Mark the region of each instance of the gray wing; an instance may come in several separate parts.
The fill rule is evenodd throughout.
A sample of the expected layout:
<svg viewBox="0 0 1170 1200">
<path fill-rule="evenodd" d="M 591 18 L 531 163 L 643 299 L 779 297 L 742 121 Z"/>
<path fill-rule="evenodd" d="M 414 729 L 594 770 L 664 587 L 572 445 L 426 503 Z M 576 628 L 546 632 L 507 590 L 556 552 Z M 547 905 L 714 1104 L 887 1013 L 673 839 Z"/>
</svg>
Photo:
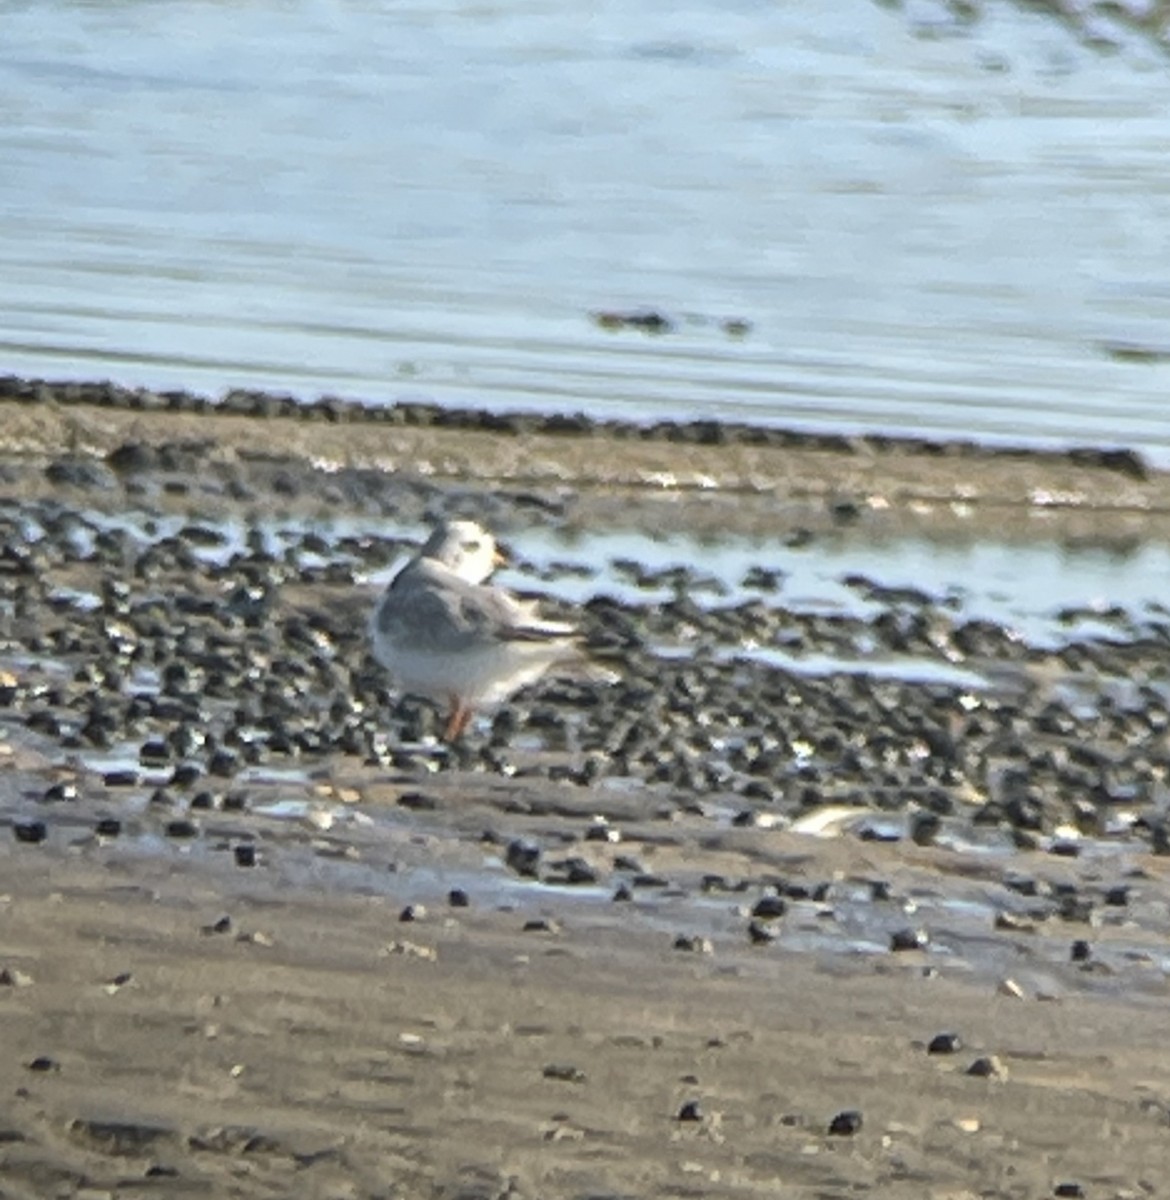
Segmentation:
<svg viewBox="0 0 1170 1200">
<path fill-rule="evenodd" d="M 491 642 L 564 640 L 574 634 L 571 626 L 538 620 L 531 608 L 519 602 L 500 588 L 469 583 L 435 563 L 423 560 L 409 564 L 391 583 L 374 617 L 378 632 L 392 640 L 424 649 L 454 651 Z"/>
</svg>

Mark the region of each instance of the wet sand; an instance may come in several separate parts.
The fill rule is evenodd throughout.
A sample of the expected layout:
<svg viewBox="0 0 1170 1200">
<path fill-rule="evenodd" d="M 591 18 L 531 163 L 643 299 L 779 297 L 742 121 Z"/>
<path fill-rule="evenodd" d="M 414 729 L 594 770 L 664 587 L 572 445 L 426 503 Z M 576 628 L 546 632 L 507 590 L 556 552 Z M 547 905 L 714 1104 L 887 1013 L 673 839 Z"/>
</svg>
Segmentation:
<svg viewBox="0 0 1170 1200">
<path fill-rule="evenodd" d="M 1079 1184 L 1086 1196 L 1159 1195 L 1165 1177 L 1168 1100 L 1165 1087 L 1164 996 L 1144 1006 L 1092 995 L 1016 999 L 947 970 L 929 978 L 918 956 L 832 958 L 720 943 L 711 955 L 673 950 L 670 937 L 610 917 L 566 916 L 555 932 L 522 931 L 542 910 L 538 899 L 507 908 L 436 909 L 412 924 L 398 921 L 400 905 L 415 892 L 406 878 L 369 897 L 238 883 L 178 858 L 115 863 L 82 850 L 15 854 L 5 847 L 0 958 L 24 985 L 0 989 L 5 1035 L 0 1190 L 5 1197 L 158 1195 L 364 1197 L 802 1196 L 1050 1196 L 1056 1184 Z M 836 1115 L 860 1111 L 862 1127 L 849 1137 L 827 1132 Z M 957 1054 L 928 1054 L 926 1045 L 944 1031 L 961 1035 Z M 970 1076 L 973 1062 L 993 1055 L 1002 1078 Z M 679 1120 L 692 1101 L 699 1120 Z M 227 914 L 231 929 L 208 933 Z"/>
<path fill-rule="evenodd" d="M 337 750 L 269 755 L 252 774 L 190 750 L 202 778 L 189 786 L 79 767 L 75 721 L 102 697 L 138 743 L 151 734 L 81 673 L 104 626 L 81 610 L 39 597 L 40 575 L 98 590 L 123 547 L 100 561 L 6 560 L 8 649 L 44 655 L 76 638 L 64 683 L 18 654 L 0 682 L 13 696 L 0 729 L 4 837 L 0 837 L 0 1002 L 6 1049 L 0 1064 L 0 1197 L 157 1195 L 357 1197 L 930 1196 L 1157 1196 L 1166 1176 L 1165 925 L 1170 899 L 1163 848 L 1147 829 L 1098 854 L 1064 855 L 1052 816 L 1011 828 L 1025 850 L 961 840 L 972 813 L 996 800 L 955 789 L 954 838 L 928 844 L 853 831 L 822 839 L 786 827 L 800 807 L 653 777 L 589 781 L 549 720 L 590 696 L 550 692 L 518 711 L 554 745 L 483 747 L 465 764 L 414 751 L 400 759 Z M 2 477 L 13 514 L 49 498 L 67 513 L 131 505 L 187 513 L 346 510 L 369 465 L 412 461 L 415 471 L 382 477 L 387 503 L 413 521 L 445 497 L 568 524 L 664 515 L 692 529 L 778 521 L 807 529 L 844 520 L 977 523 L 984 502 L 1023 537 L 1037 520 L 1150 535 L 1165 508 L 1166 480 L 1048 456 L 936 456 L 912 452 L 693 446 L 634 440 L 463 432 L 44 405 L 8 410 Z M 189 589 L 193 614 L 225 605 L 236 576 L 196 578 L 159 563 L 126 576 L 133 599 Z M 331 614 L 342 586 L 285 582 L 272 617 L 282 631 L 300 608 Z M 215 653 L 284 668 L 260 642 L 267 620 L 245 608 Z M 1161 679 L 1166 653 L 1150 638 L 1106 651 L 1105 666 Z M 365 688 L 356 639 L 327 664 L 298 644 L 310 669 Z M 913 817 L 922 796 L 905 767 L 886 791 L 881 820 Z M 1128 725 L 1094 732 L 1127 784 Z M 1016 732 L 1056 751 L 1087 739 L 1075 723 L 1061 737 L 1032 723 Z M 308 696 L 289 718 L 287 737 L 329 722 Z M 1030 723 L 1043 706 L 989 699 L 986 711 Z M 397 730 L 426 716 L 376 706 L 371 723 Z M 1156 773 L 1166 749 L 1147 729 L 1147 757 L 1131 768 Z M 263 586 L 276 565 L 253 556 L 239 570 Z M 896 934 L 927 932 L 922 949 L 893 950 Z M 927 1053 L 941 1033 L 960 1036 L 955 1053 Z M 779 918 L 752 916 L 768 896 L 784 900 Z M 1055 785 L 1036 801 L 1055 807 L 1075 800 Z M 539 851 L 531 879 L 511 844 Z M 708 717 L 678 714 L 676 739 Z M 731 803 L 745 804 L 751 820 L 729 822 Z M 967 1074 L 989 1058 L 990 1078 Z"/>
<path fill-rule="evenodd" d="M 1036 451 L 1023 448 L 993 450 L 966 442 L 825 436 L 704 423 L 645 429 L 625 423 L 447 412 L 432 406 L 402 405 L 359 418 L 360 406 L 338 401 L 299 406 L 300 416 L 255 416 L 210 406 L 204 397 L 181 397 L 190 403 L 173 412 L 159 395 L 115 389 L 99 402 L 79 398 L 80 385 L 37 386 L 35 402 L 0 395 L 0 450 L 15 464 L 96 462 L 128 450 L 157 467 L 150 451 L 170 450 L 208 475 L 169 491 L 180 509 L 194 493 L 204 505 L 215 505 L 215 474 L 275 475 L 283 465 L 305 475 L 306 483 L 281 489 L 282 508 L 304 511 L 337 471 L 373 471 L 436 486 L 535 494 L 535 506 L 549 509 L 568 496 L 576 525 L 641 524 L 668 532 L 754 534 L 799 521 L 825 527 L 861 512 L 878 527 L 963 531 L 992 521 L 998 535 L 1024 537 L 1163 537 L 1170 533 L 1170 472 L 1155 470 L 1129 450 Z M 19 484 L 24 495 L 51 492 L 61 482 L 24 471 Z M 264 399 L 247 392 L 237 408 L 267 411 Z M 272 407 L 295 407 L 286 398 L 274 397 Z"/>
</svg>

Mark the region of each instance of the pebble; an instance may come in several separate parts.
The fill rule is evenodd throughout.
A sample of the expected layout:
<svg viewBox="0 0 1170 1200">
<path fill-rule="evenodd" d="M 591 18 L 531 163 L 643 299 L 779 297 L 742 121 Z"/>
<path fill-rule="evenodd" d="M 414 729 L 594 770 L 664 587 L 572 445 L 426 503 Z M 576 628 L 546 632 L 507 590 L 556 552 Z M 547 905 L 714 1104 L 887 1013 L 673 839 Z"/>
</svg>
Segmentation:
<svg viewBox="0 0 1170 1200">
<path fill-rule="evenodd" d="M 575 886 L 597 884 L 600 879 L 600 874 L 593 866 L 584 859 L 579 857 L 575 857 L 552 864 L 552 873 L 545 880 L 549 883 L 561 883 Z"/>
<path fill-rule="evenodd" d="M 673 950 L 686 952 L 712 955 L 714 948 L 710 939 L 701 936 L 680 934 L 673 939 Z"/>
<path fill-rule="evenodd" d="M 251 843 L 240 843 L 233 848 L 234 859 L 238 867 L 249 868 L 256 866 L 259 860 L 256 846 Z"/>
<path fill-rule="evenodd" d="M 974 1060 L 966 1070 L 966 1075 L 1002 1081 L 1008 1078 L 1007 1068 L 996 1055 L 980 1057 Z"/>
<path fill-rule="evenodd" d="M 751 943 L 757 945 L 769 944 L 777 940 L 777 933 L 775 929 L 757 920 L 751 920 L 748 926 L 748 936 Z"/>
<path fill-rule="evenodd" d="M 952 1054 L 958 1052 L 962 1047 L 962 1041 L 958 1034 L 950 1032 L 936 1034 L 928 1045 L 927 1049 L 929 1054 Z"/>
<path fill-rule="evenodd" d="M 585 833 L 585 840 L 605 842 L 611 844 L 619 843 L 623 837 L 619 829 L 611 827 L 605 817 L 595 817 Z"/>
<path fill-rule="evenodd" d="M 42 797 L 43 801 L 49 803 L 78 801 L 79 793 L 77 786 L 73 783 L 57 782 L 50 786 L 44 793 Z"/>
<path fill-rule="evenodd" d="M 699 1101 L 695 1099 L 691 1099 L 684 1102 L 679 1108 L 676 1119 L 680 1122 L 699 1122 L 703 1120 L 703 1112 L 702 1107 Z"/>
<path fill-rule="evenodd" d="M 585 1081 L 587 1077 L 585 1072 L 576 1066 L 564 1064 L 547 1064 L 542 1071 L 542 1077 L 559 1081 L 579 1083 Z"/>
<path fill-rule="evenodd" d="M 47 827 L 43 821 L 16 821 L 12 826 L 15 839 L 19 842 L 27 844 L 38 844 L 44 842 L 47 836 Z"/>
<path fill-rule="evenodd" d="M 918 928 L 906 928 L 895 931 L 890 938 L 890 950 L 896 952 L 909 951 L 925 949 L 930 941 L 929 935 L 926 930 Z"/>
<path fill-rule="evenodd" d="M 767 895 L 760 898 L 753 907 L 751 911 L 751 916 L 758 919 L 771 920 L 782 917 L 787 912 L 787 905 L 784 899 L 777 895 Z"/>
<path fill-rule="evenodd" d="M 469 907 L 470 901 L 468 893 L 464 890 L 460 888 L 453 888 L 448 893 L 447 899 L 450 907 L 459 908 L 464 908 Z"/>
<path fill-rule="evenodd" d="M 828 1127 L 828 1133 L 832 1136 L 853 1136 L 861 1130 L 863 1123 L 863 1114 L 858 1110 L 844 1110 L 833 1117 Z"/>
<path fill-rule="evenodd" d="M 140 786 L 141 780 L 140 773 L 132 769 L 121 769 L 104 773 L 103 782 L 107 788 L 134 788 Z"/>
<path fill-rule="evenodd" d="M 399 796 L 397 802 L 399 806 L 414 811 L 434 811 L 437 807 L 437 802 L 434 797 L 418 792 L 409 792 Z"/>
<path fill-rule="evenodd" d="M 505 852 L 505 864 L 518 875 L 529 878 L 537 878 L 539 873 L 539 867 L 541 856 L 541 849 L 534 844 L 517 838 L 509 843 Z"/>
</svg>

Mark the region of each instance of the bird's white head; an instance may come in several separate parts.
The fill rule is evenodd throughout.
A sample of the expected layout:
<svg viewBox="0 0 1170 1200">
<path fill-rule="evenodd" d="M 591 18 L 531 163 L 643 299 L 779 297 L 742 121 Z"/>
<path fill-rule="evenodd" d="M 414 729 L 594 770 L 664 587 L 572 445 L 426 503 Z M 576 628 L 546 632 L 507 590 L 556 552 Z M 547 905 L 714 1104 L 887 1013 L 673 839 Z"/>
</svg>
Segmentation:
<svg viewBox="0 0 1170 1200">
<path fill-rule="evenodd" d="M 441 563 L 467 582 L 477 584 L 484 582 L 504 560 L 493 536 L 474 521 L 454 520 L 439 523 L 422 548 L 421 555 Z"/>
</svg>

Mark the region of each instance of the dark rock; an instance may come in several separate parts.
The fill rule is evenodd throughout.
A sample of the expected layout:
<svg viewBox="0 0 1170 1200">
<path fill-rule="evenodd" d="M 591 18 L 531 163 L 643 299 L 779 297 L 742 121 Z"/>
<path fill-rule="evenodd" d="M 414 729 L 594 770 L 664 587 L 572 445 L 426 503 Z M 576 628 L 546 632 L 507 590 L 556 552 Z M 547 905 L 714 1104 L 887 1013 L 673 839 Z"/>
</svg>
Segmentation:
<svg viewBox="0 0 1170 1200">
<path fill-rule="evenodd" d="M 561 930 L 559 923 L 551 919 L 545 918 L 534 918 L 526 921 L 522 928 L 522 932 L 534 932 L 559 933 Z"/>
<path fill-rule="evenodd" d="M 678 1111 L 676 1119 L 680 1122 L 699 1122 L 703 1120 L 703 1113 L 701 1105 L 698 1100 L 692 1099 L 684 1102 Z"/>
<path fill-rule="evenodd" d="M 758 900 L 751 912 L 752 917 L 767 920 L 781 918 L 787 911 L 787 903 L 783 898 L 777 895 L 765 895 Z"/>
<path fill-rule="evenodd" d="M 58 1062 L 49 1056 L 38 1056 L 26 1064 L 28 1070 L 43 1073 L 60 1071 L 60 1066 Z"/>
<path fill-rule="evenodd" d="M 1069 923 L 1094 924 L 1099 920 L 1092 897 L 1079 895 L 1073 890 L 1060 895 L 1058 901 L 1058 911 L 1061 918 Z"/>
<path fill-rule="evenodd" d="M 104 773 L 103 778 L 104 785 L 109 788 L 133 788 L 141 785 L 141 776 L 137 771 L 130 769 L 121 769 Z"/>
<path fill-rule="evenodd" d="M 236 752 L 225 747 L 219 747 L 212 754 L 208 761 L 207 768 L 208 774 L 219 777 L 229 778 L 235 775 L 240 769 L 240 758 Z"/>
<path fill-rule="evenodd" d="M 404 793 L 398 797 L 398 805 L 413 811 L 431 811 L 437 809 L 437 802 L 434 797 L 417 792 Z"/>
<path fill-rule="evenodd" d="M 564 1064 L 549 1064 L 543 1067 L 542 1074 L 544 1078 L 567 1082 L 584 1082 L 587 1078 L 585 1072 L 576 1066 Z"/>
<path fill-rule="evenodd" d="M 962 1040 L 957 1033 L 946 1032 L 935 1035 L 928 1044 L 927 1051 L 931 1054 L 952 1054 L 958 1052 L 962 1047 Z"/>
<path fill-rule="evenodd" d="M 1092 949 L 1090 943 L 1083 939 L 1078 939 L 1073 941 L 1070 950 L 1070 959 L 1074 962 L 1087 962 L 1092 956 Z"/>
<path fill-rule="evenodd" d="M 60 781 L 51 785 L 42 795 L 42 800 L 49 803 L 62 802 L 73 802 L 79 798 L 79 792 L 77 786 L 70 782 Z"/>
<path fill-rule="evenodd" d="M 36 844 L 44 842 L 47 836 L 47 828 L 44 822 L 38 821 L 16 821 L 12 826 L 15 838 L 19 842 L 27 844 Z"/>
<path fill-rule="evenodd" d="M 999 1080 L 1005 1080 L 1008 1074 L 1007 1069 L 996 1055 L 979 1057 L 971 1063 L 966 1072 L 969 1076 Z"/>
<path fill-rule="evenodd" d="M 152 448 L 138 442 L 128 442 L 121 445 L 106 455 L 106 463 L 116 471 L 128 473 L 143 473 L 154 469 L 158 457 Z"/>
<path fill-rule="evenodd" d="M 574 857 L 553 864 L 553 873 L 546 877 L 546 883 L 562 883 L 570 885 L 592 885 L 599 882 L 600 876 L 597 870 L 583 858 Z"/>
<path fill-rule="evenodd" d="M 923 846 L 934 845 L 942 827 L 941 819 L 935 812 L 920 812 L 912 816 L 910 830 L 911 839 L 918 845 Z"/>
<path fill-rule="evenodd" d="M 713 945 L 709 939 L 696 935 L 680 935 L 676 936 L 673 942 L 673 949 L 680 951 L 705 954 L 713 954 Z"/>
<path fill-rule="evenodd" d="M 160 765 L 169 762 L 171 758 L 171 748 L 163 738 L 149 740 L 141 745 L 139 753 L 139 761 L 145 764 Z"/>
<path fill-rule="evenodd" d="M 751 920 L 748 926 L 748 936 L 752 944 L 759 945 L 769 944 L 777 939 L 777 934 L 775 929 L 757 920 Z"/>
<path fill-rule="evenodd" d="M 517 839 L 508 844 L 505 854 L 505 864 L 518 875 L 529 878 L 538 878 L 541 852 L 540 848 L 532 843 Z"/>
<path fill-rule="evenodd" d="M 468 894 L 465 890 L 458 888 L 454 888 L 449 891 L 447 896 L 449 906 L 459 908 L 464 908 L 469 907 L 470 903 Z"/>
<path fill-rule="evenodd" d="M 236 865 L 243 868 L 250 868 L 256 866 L 258 861 L 257 851 L 255 845 L 251 843 L 241 843 L 232 848 Z"/>
<path fill-rule="evenodd" d="M 120 835 L 122 829 L 122 825 L 120 819 L 109 817 L 104 817 L 99 819 L 95 824 L 95 833 L 102 837 L 116 837 Z"/>
<path fill-rule="evenodd" d="M 929 935 L 925 929 L 904 928 L 896 931 L 890 936 L 890 949 L 895 952 L 919 950 L 925 949 L 929 942 Z"/>
<path fill-rule="evenodd" d="M 167 822 L 164 828 L 166 836 L 178 839 L 186 839 L 198 836 L 199 830 L 197 825 L 189 819 L 181 818 Z"/>
<path fill-rule="evenodd" d="M 586 831 L 585 836 L 585 841 L 601 841 L 609 843 L 618 843 L 621 839 L 620 831 L 611 827 L 602 817 L 594 821 Z"/>
<path fill-rule="evenodd" d="M 832 1136 L 853 1136 L 861 1130 L 863 1123 L 863 1117 L 861 1112 L 857 1110 L 845 1110 L 835 1115 L 829 1124 L 828 1133 Z"/>
<path fill-rule="evenodd" d="M 181 763 L 174 768 L 169 782 L 172 786 L 185 788 L 190 786 L 201 778 L 202 772 L 198 765 L 194 763 Z"/>
</svg>

